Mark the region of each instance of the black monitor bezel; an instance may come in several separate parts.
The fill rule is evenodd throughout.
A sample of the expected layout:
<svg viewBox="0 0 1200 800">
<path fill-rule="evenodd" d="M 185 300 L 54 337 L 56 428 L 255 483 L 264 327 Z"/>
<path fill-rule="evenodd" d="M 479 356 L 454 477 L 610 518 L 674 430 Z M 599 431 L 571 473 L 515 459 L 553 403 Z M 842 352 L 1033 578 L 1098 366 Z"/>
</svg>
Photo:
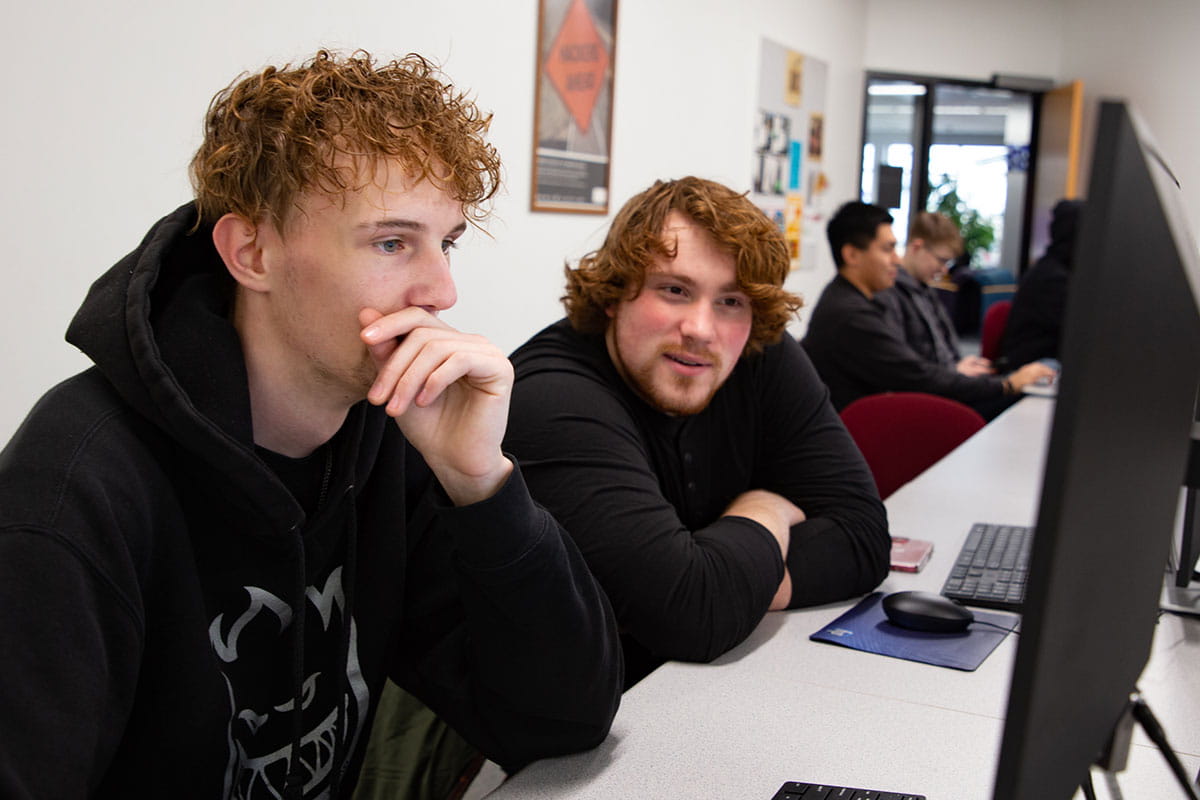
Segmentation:
<svg viewBox="0 0 1200 800">
<path fill-rule="evenodd" d="M 1200 363 L 1200 318 L 1195 297 L 1200 270 L 1175 183 L 1142 124 L 1124 103 L 1101 104 L 1089 191 L 1077 241 L 1062 345 L 1063 368 L 1045 468 L 1028 586 L 994 788 L 994 798 L 1071 798 L 1110 744 L 1149 655 L 1186 458 Z"/>
</svg>

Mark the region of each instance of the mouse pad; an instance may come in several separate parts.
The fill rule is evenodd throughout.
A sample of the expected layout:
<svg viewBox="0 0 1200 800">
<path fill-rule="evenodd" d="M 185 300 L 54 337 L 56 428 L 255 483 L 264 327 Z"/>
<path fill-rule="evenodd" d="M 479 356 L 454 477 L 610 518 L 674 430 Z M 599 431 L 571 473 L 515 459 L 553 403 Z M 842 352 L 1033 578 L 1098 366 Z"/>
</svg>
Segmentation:
<svg viewBox="0 0 1200 800">
<path fill-rule="evenodd" d="M 874 592 L 809 638 L 814 641 L 831 643 L 867 652 L 967 671 L 974 671 L 1005 637 L 1019 625 L 1020 616 L 972 608 L 976 621 L 964 632 L 947 634 L 915 631 L 896 626 L 887 619 L 881 603 L 884 592 Z M 997 628 L 980 622 L 989 622 L 1001 627 Z"/>
</svg>

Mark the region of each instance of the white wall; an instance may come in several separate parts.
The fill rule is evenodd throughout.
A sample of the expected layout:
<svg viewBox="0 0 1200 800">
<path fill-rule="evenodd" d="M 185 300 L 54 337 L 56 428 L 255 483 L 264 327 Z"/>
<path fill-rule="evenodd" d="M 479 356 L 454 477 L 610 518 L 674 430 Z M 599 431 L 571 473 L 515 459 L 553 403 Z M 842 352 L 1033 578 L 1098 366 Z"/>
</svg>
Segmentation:
<svg viewBox="0 0 1200 800">
<path fill-rule="evenodd" d="M 490 228 L 493 239 L 471 234 L 455 255 L 461 303 L 445 317 L 460 327 L 484 333 L 507 351 L 561 314 L 562 265 L 600 244 L 607 217 L 528 212 L 537 0 L 458 0 L 455 4 L 348 0 L 335 5 L 307 0 L 211 0 L 203 5 L 123 0 L 100 4 L 52 1 L 10 5 L 0 39 L 11 65 L 0 132 L 0 158 L 6 185 L 0 200 L 0 286 L 0 376 L 0 442 L 6 441 L 37 396 L 87 363 L 61 336 L 92 279 L 132 248 L 155 220 L 191 197 L 185 167 L 198 142 L 201 119 L 211 95 L 241 72 L 281 61 L 302 59 L 320 46 L 368 49 L 383 57 L 418 51 L 441 63 L 449 76 L 496 114 L 491 137 L 505 161 L 507 185 Z M 830 102 L 827 111 L 827 164 L 833 198 L 846 199 L 854 193 L 861 108 L 864 1 L 793 0 L 625 0 L 619 7 L 611 198 L 614 208 L 657 178 L 697 173 L 748 189 L 759 39 L 765 35 L 830 63 Z M 833 273 L 827 256 L 820 269 L 796 276 L 794 288 L 813 296 Z"/>
<path fill-rule="evenodd" d="M 1094 123 L 1097 102 L 1102 99 L 1125 99 L 1141 114 L 1157 141 L 1161 154 L 1181 183 L 1193 233 L 1200 236 L 1200 161 L 1195 152 L 1200 136 L 1200 106 L 1196 101 L 1196 77 L 1200 72 L 1200 4 L 1192 0 L 1145 0 L 1133 4 L 1118 0 L 1063 0 L 1066 20 L 1063 41 L 1063 75 L 1083 80 L 1086 101 L 1085 126 L 1090 130 Z"/>
<path fill-rule="evenodd" d="M 867 69 L 987 81 L 996 73 L 1057 78 L 1060 74 L 1063 24 L 1062 0 L 872 0 L 868 0 L 865 61 Z"/>
</svg>

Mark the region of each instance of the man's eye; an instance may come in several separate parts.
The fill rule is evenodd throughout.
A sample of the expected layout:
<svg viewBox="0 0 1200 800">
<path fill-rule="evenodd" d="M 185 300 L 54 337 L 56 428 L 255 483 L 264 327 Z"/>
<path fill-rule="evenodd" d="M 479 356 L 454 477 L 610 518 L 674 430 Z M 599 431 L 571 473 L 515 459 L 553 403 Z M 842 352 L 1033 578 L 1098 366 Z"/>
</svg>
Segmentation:
<svg viewBox="0 0 1200 800">
<path fill-rule="evenodd" d="M 398 252 L 402 249 L 403 245 L 402 241 L 398 239 L 389 239 L 377 243 L 377 247 L 385 254 L 393 254 Z"/>
<path fill-rule="evenodd" d="M 451 250 L 456 249 L 458 245 L 456 240 L 449 239 L 442 242 L 442 252 L 448 255 Z"/>
</svg>

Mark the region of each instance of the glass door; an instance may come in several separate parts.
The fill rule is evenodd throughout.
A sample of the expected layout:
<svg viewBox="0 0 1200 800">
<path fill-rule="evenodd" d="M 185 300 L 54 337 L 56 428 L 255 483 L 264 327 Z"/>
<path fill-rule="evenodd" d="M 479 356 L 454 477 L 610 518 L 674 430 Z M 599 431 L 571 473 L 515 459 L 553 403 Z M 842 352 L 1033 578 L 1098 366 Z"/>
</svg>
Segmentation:
<svg viewBox="0 0 1200 800">
<path fill-rule="evenodd" d="M 912 207 L 923 208 L 926 191 L 914 192 L 913 186 L 923 188 L 926 165 L 926 134 L 927 100 L 931 86 L 914 80 L 879 78 L 868 78 L 862 157 L 861 200 L 890 209 L 895 220 L 894 231 L 902 243 L 906 237 Z"/>
<path fill-rule="evenodd" d="M 1021 268 L 1033 121 L 1034 96 L 1029 92 L 996 88 L 976 83 L 929 78 L 870 75 L 867 81 L 861 179 L 861 199 L 889 208 L 896 220 L 895 233 L 904 242 L 913 208 L 943 212 L 958 224 L 970 251 L 970 266 L 977 268 L 1002 268 L 1016 276 Z"/>
</svg>

